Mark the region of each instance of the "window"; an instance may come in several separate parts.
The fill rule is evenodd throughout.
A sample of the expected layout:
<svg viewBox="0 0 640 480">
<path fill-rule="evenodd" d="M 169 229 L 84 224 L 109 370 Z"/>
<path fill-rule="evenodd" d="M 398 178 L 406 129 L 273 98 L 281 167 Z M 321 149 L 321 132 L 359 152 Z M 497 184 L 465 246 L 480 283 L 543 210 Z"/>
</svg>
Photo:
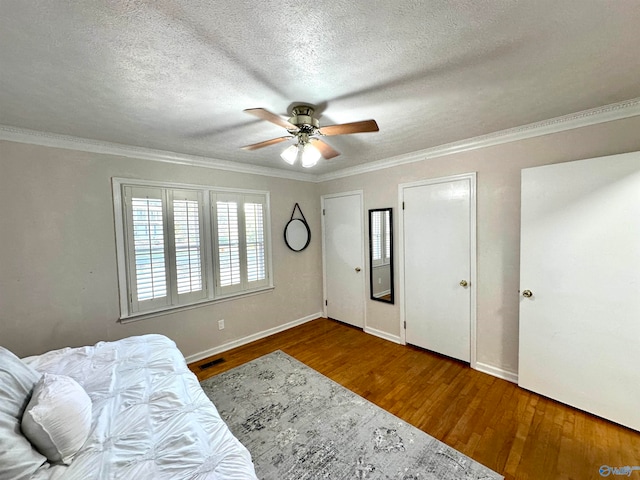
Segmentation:
<svg viewBox="0 0 640 480">
<path fill-rule="evenodd" d="M 264 209 L 262 203 L 250 202 L 244 204 L 246 236 L 245 240 L 247 251 L 247 278 L 248 282 L 256 282 L 266 280 L 266 274 L 264 248 L 265 244 L 264 233 Z"/>
<path fill-rule="evenodd" d="M 270 251 L 268 247 L 268 192 L 238 191 L 208 187 L 165 184 L 114 179 L 113 184 L 121 306 L 121 319 L 195 304 L 272 287 L 270 275 Z"/>
<path fill-rule="evenodd" d="M 384 221 L 384 254 L 383 263 L 387 264 L 390 262 L 391 254 L 391 227 L 390 220 L 391 216 L 389 212 L 388 214 L 384 215 L 385 220 Z"/>
<path fill-rule="evenodd" d="M 391 238 L 390 234 L 391 230 L 390 219 L 390 215 L 377 214 L 371 216 L 371 243 L 372 265 L 375 266 L 389 264 L 391 255 Z M 373 212 L 377 213 L 381 212 Z"/>
<path fill-rule="evenodd" d="M 218 251 L 217 264 L 219 273 L 218 280 L 219 287 L 229 287 L 240 284 L 240 245 L 238 223 L 238 205 L 234 202 L 221 200 L 216 202 L 216 216 Z"/>
<path fill-rule="evenodd" d="M 173 213 L 175 242 L 177 285 L 178 294 L 198 292 L 203 290 L 201 243 L 201 204 L 196 200 L 173 198 Z"/>
<path fill-rule="evenodd" d="M 131 197 L 132 217 L 132 238 L 137 297 L 138 301 L 146 301 L 166 297 L 167 291 L 165 260 L 165 252 L 162 204 L 161 198 L 152 198 L 139 196 L 140 198 Z"/>
<path fill-rule="evenodd" d="M 267 273 L 265 232 L 266 214 L 266 205 L 263 196 L 251 194 L 238 194 L 223 192 L 212 192 L 211 200 L 214 222 L 214 238 L 216 257 L 216 270 L 218 274 L 216 284 L 217 294 L 222 295 L 235 292 L 255 289 L 269 284 Z"/>
</svg>

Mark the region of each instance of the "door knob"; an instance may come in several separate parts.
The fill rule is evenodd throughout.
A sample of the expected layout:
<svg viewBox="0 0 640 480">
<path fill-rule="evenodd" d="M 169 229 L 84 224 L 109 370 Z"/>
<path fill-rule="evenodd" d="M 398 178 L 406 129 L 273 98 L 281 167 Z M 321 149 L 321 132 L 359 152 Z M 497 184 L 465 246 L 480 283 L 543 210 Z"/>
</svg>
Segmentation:
<svg viewBox="0 0 640 480">
<path fill-rule="evenodd" d="M 533 296 L 533 293 L 529 290 L 524 290 L 522 293 L 523 296 L 527 298 L 529 298 Z"/>
<path fill-rule="evenodd" d="M 361 268 L 359 267 L 355 267 L 355 271 L 358 272 L 362 271 L 361 270 Z"/>
<path fill-rule="evenodd" d="M 459 283 L 460 286 L 464 287 L 468 286 L 468 282 L 465 280 L 461 280 Z"/>
</svg>

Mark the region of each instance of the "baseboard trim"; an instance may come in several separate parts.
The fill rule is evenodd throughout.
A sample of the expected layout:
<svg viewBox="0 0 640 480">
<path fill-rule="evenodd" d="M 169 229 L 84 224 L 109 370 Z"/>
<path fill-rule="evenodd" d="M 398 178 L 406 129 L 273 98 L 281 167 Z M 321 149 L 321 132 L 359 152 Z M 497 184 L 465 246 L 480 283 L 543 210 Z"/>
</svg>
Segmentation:
<svg viewBox="0 0 640 480">
<path fill-rule="evenodd" d="M 396 336 L 380 330 L 369 327 L 364 327 L 363 332 L 367 333 L 378 337 L 398 344 L 404 345 L 404 343 L 399 336 Z"/>
<path fill-rule="evenodd" d="M 512 372 L 493 366 L 479 362 L 476 362 L 475 369 L 479 371 L 508 381 L 517 384 L 518 382 L 518 373 Z"/>
<path fill-rule="evenodd" d="M 224 344 L 189 356 L 185 357 L 187 363 L 192 363 L 224 352 L 235 348 L 289 329 L 303 324 L 323 316 L 322 312 L 318 312 L 273 328 L 262 331 Z"/>
</svg>

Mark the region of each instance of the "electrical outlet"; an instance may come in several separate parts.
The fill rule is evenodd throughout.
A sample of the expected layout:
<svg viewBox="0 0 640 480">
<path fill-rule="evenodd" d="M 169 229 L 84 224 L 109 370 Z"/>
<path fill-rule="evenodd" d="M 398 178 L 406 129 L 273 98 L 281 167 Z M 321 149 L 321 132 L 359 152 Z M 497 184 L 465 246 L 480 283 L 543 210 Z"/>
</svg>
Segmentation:
<svg viewBox="0 0 640 480">
<path fill-rule="evenodd" d="M 381 278 L 378 278 L 378 284 L 379 284 L 383 283 L 381 282 Z"/>
<path fill-rule="evenodd" d="M 218 324 L 219 330 L 223 330 L 225 327 L 224 323 L 224 319 L 220 319 L 219 321 L 218 319 Z"/>
</svg>

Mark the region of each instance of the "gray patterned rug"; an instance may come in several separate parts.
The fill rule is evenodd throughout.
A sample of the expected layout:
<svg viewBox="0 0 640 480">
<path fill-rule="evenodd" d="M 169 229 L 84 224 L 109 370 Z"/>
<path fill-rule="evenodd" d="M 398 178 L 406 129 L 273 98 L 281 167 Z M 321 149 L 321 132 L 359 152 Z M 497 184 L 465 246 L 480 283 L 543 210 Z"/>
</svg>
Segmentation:
<svg viewBox="0 0 640 480">
<path fill-rule="evenodd" d="M 341 479 L 410 480 L 499 479 L 503 477 L 343 387 L 281 351 L 277 351 L 201 382 L 203 389 L 216 406 L 233 433 L 251 452 L 258 477 L 263 480 Z"/>
</svg>

